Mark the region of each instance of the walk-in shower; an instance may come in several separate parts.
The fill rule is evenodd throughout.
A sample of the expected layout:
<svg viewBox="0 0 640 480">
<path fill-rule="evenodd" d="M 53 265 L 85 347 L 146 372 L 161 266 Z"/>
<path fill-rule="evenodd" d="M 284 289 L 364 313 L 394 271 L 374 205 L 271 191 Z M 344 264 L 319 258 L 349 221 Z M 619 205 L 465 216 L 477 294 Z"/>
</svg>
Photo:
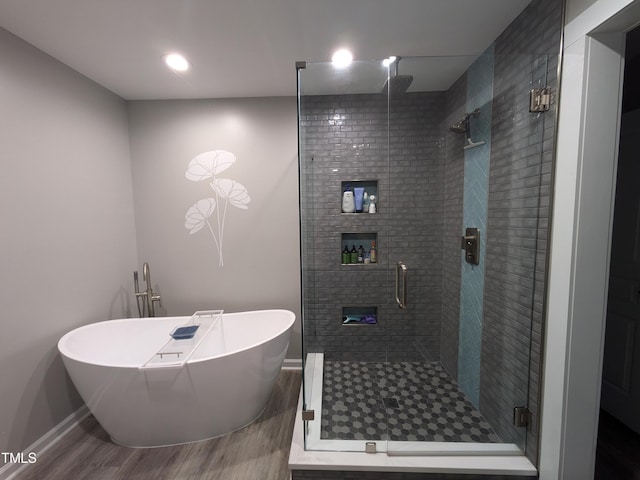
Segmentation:
<svg viewBox="0 0 640 480">
<path fill-rule="evenodd" d="M 330 63 L 298 63 L 299 152 L 303 302 L 303 411 L 306 450 L 387 452 L 393 454 L 535 455 L 536 428 L 534 422 L 538 396 L 539 306 L 542 284 L 535 274 L 540 268 L 538 239 L 546 193 L 542 149 L 543 116 L 528 114 L 529 85 L 546 81 L 545 58 L 530 56 L 499 56 L 491 49 L 478 57 L 405 57 L 388 67 L 380 61 L 356 62 L 337 74 Z M 468 227 L 478 230 L 477 262 L 466 262 L 463 238 Z M 375 197 L 376 209 L 341 210 L 344 193 L 361 198 L 365 205 Z M 522 413 L 514 424 L 514 409 Z"/>
</svg>

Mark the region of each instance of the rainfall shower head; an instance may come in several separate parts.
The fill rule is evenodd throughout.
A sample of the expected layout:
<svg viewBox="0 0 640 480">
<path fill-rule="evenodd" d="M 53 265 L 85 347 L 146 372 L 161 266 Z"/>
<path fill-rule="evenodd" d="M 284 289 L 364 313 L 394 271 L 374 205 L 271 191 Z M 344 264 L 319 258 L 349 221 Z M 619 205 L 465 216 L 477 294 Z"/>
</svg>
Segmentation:
<svg viewBox="0 0 640 480">
<path fill-rule="evenodd" d="M 381 93 L 386 94 L 390 85 L 391 85 L 390 94 L 392 95 L 405 93 L 408 88 L 413 80 L 413 75 L 396 75 L 389 78 L 385 83 L 382 88 Z"/>
<path fill-rule="evenodd" d="M 388 65 L 389 71 L 389 75 L 382 88 L 380 93 L 386 94 L 388 93 L 392 95 L 405 93 L 408 88 L 411 84 L 413 80 L 413 75 L 401 75 L 399 72 L 399 66 L 401 57 L 395 57 L 395 59 L 392 63 Z"/>
</svg>

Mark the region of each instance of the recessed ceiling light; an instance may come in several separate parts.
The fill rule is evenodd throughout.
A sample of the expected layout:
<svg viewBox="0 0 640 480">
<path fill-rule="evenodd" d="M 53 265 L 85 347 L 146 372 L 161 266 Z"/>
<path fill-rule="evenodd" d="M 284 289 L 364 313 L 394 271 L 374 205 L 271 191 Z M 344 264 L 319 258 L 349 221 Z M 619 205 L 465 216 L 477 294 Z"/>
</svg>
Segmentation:
<svg viewBox="0 0 640 480">
<path fill-rule="evenodd" d="M 174 53 L 172 54 L 164 55 L 163 58 L 168 67 L 175 71 L 182 72 L 186 71 L 190 68 L 190 64 L 183 56 L 179 54 Z"/>
<path fill-rule="evenodd" d="M 341 68 L 348 66 L 353 60 L 353 54 L 348 50 L 344 49 L 340 49 L 333 54 L 332 58 L 332 62 L 336 67 Z"/>
</svg>

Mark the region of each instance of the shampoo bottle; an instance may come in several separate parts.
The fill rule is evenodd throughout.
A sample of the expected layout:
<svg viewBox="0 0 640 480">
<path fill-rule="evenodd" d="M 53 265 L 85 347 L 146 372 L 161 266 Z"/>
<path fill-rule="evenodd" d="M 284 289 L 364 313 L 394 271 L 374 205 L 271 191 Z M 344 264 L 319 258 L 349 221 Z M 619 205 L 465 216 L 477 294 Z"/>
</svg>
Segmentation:
<svg viewBox="0 0 640 480">
<path fill-rule="evenodd" d="M 353 192 L 348 184 L 343 192 L 342 207 L 342 213 L 355 213 L 355 201 Z"/>
<path fill-rule="evenodd" d="M 347 245 L 345 245 L 344 249 L 342 252 L 342 264 L 349 264 L 351 255 Z"/>
<path fill-rule="evenodd" d="M 358 253 L 355 247 L 355 245 L 352 245 L 352 249 L 350 253 L 350 263 L 352 263 L 354 264 L 358 262 Z"/>
</svg>

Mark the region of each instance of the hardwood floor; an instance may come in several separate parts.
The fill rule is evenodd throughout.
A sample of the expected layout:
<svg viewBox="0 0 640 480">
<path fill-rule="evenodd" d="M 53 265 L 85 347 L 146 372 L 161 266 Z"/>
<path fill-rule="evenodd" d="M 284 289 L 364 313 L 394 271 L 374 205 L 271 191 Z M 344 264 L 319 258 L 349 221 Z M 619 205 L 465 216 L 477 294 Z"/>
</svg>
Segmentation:
<svg viewBox="0 0 640 480">
<path fill-rule="evenodd" d="M 180 446 L 145 449 L 137 449 L 122 447 L 111 442 L 107 434 L 91 415 L 48 451 L 38 457 L 38 461 L 16 476 L 15 480 L 200 480 L 289 480 L 288 458 L 302 372 L 294 370 L 282 370 L 263 415 L 254 423 L 236 432 L 216 439 Z"/>
<path fill-rule="evenodd" d="M 601 411 L 600 415 L 597 448 L 595 475 L 595 480 L 640 480 L 640 435 L 631 430 L 606 412 Z"/>
</svg>

